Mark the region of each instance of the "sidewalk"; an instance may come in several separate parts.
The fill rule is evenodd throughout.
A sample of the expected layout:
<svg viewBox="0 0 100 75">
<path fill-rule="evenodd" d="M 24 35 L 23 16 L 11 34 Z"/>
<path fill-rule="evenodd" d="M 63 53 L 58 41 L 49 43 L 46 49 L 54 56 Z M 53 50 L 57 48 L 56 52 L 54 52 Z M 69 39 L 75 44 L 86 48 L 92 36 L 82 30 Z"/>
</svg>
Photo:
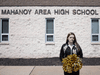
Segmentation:
<svg viewBox="0 0 100 75">
<path fill-rule="evenodd" d="M 64 75 L 63 72 L 62 66 L 0 66 L 0 75 Z M 94 66 L 82 66 L 82 69 L 80 71 L 80 75 L 100 75 L 100 65 L 96 66 L 98 65 Z"/>
</svg>

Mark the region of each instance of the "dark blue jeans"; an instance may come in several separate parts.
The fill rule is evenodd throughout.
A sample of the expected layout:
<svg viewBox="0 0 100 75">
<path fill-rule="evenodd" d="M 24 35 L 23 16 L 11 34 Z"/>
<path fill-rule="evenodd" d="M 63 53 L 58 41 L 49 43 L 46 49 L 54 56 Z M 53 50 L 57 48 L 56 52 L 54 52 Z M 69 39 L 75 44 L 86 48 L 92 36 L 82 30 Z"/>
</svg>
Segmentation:
<svg viewBox="0 0 100 75">
<path fill-rule="evenodd" d="M 74 71 L 71 73 L 64 72 L 64 75 L 79 75 L 80 71 L 79 69 L 77 72 L 74 72 Z"/>
</svg>

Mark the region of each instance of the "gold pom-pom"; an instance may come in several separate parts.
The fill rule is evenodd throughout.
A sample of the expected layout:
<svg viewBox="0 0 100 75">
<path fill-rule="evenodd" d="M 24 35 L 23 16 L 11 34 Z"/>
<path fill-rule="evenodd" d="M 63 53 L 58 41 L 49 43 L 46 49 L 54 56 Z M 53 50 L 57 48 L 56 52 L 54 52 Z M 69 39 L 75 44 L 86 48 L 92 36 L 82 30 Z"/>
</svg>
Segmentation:
<svg viewBox="0 0 100 75">
<path fill-rule="evenodd" d="M 80 69 L 81 69 L 83 64 L 82 63 L 82 59 L 80 58 L 75 54 L 71 55 L 69 55 L 66 57 L 62 59 L 63 67 L 62 67 L 65 72 L 72 73 L 72 71 L 76 72 Z"/>
</svg>

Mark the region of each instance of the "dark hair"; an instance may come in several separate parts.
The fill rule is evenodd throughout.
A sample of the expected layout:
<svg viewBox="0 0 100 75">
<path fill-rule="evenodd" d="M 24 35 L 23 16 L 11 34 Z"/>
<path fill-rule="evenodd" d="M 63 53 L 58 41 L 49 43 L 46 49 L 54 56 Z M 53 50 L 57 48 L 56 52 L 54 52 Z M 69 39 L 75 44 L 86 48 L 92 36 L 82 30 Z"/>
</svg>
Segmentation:
<svg viewBox="0 0 100 75">
<path fill-rule="evenodd" d="M 68 33 L 66 40 L 66 44 L 68 45 L 68 38 L 70 35 L 74 35 L 74 39 L 73 43 L 80 52 L 80 47 L 78 43 L 77 42 L 75 34 L 73 32 L 69 32 L 71 33 Z"/>
</svg>

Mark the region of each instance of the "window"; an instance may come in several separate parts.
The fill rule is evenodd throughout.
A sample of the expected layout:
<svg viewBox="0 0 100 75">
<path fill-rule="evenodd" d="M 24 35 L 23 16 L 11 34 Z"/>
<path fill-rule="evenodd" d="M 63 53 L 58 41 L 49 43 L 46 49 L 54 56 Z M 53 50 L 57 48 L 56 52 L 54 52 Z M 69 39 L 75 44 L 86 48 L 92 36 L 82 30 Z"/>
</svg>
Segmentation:
<svg viewBox="0 0 100 75">
<path fill-rule="evenodd" d="M 9 41 L 9 19 L 0 19 L 1 20 L 0 23 L 1 23 L 0 26 L 0 42 L 5 42 Z"/>
<path fill-rule="evenodd" d="M 91 20 L 92 24 L 92 31 L 91 29 L 92 36 L 91 34 L 92 40 L 91 38 L 92 42 L 100 42 L 100 31 L 99 27 L 100 29 L 99 24 L 99 19 L 93 19 Z"/>
<path fill-rule="evenodd" d="M 46 21 L 46 42 L 54 42 L 54 19 L 52 18 L 47 18 Z"/>
</svg>

